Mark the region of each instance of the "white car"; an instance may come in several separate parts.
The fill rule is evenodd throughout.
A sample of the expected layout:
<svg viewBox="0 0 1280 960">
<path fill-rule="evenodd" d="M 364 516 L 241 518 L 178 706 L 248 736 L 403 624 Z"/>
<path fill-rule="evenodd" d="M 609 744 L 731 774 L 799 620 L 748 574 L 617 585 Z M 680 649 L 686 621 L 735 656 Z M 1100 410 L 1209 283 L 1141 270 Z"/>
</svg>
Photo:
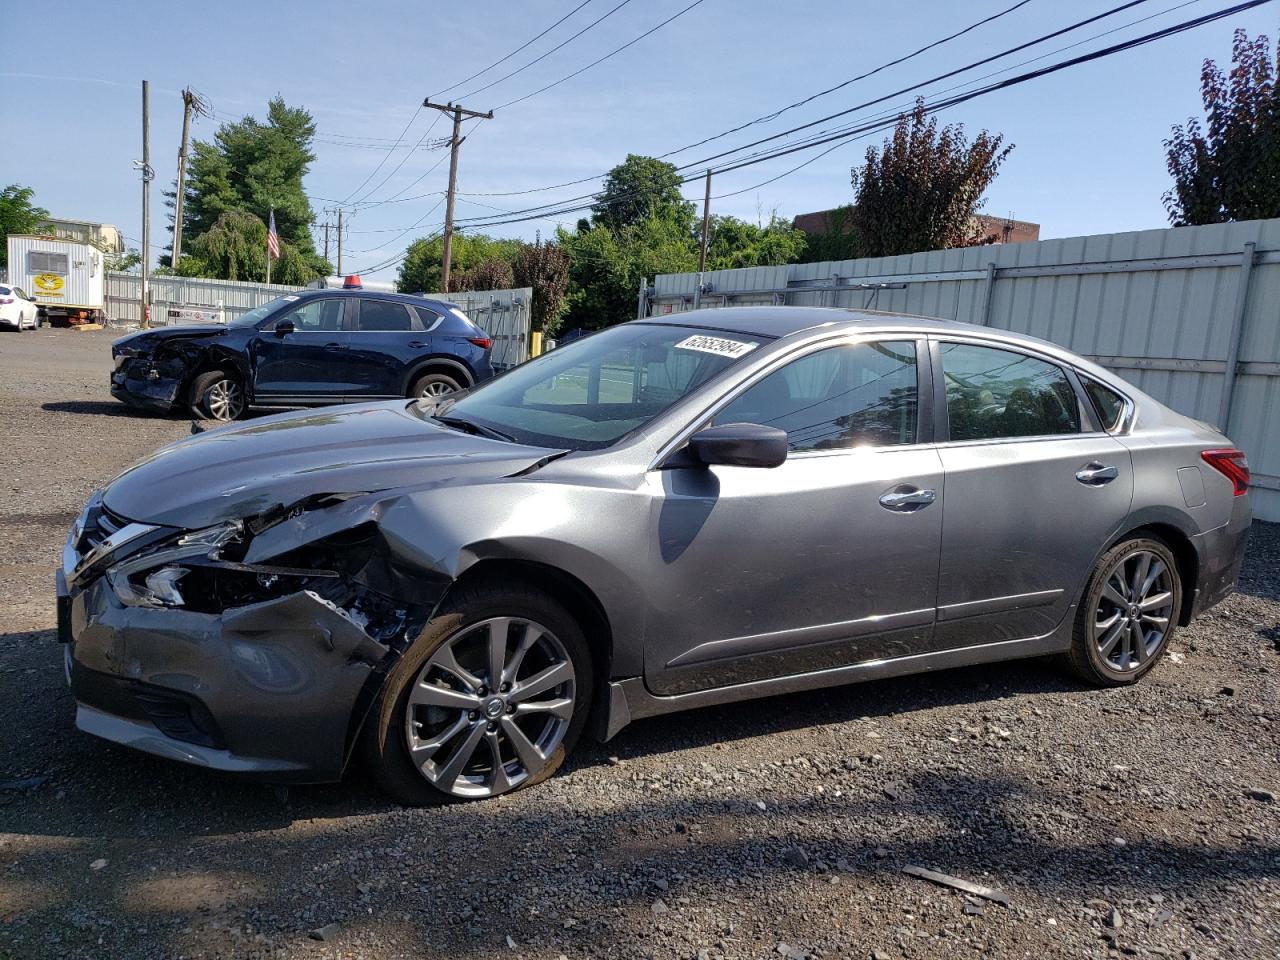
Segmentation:
<svg viewBox="0 0 1280 960">
<path fill-rule="evenodd" d="M 11 328 L 19 332 L 25 328 L 36 329 L 40 324 L 38 306 L 21 288 L 0 285 L 0 327 Z"/>
</svg>

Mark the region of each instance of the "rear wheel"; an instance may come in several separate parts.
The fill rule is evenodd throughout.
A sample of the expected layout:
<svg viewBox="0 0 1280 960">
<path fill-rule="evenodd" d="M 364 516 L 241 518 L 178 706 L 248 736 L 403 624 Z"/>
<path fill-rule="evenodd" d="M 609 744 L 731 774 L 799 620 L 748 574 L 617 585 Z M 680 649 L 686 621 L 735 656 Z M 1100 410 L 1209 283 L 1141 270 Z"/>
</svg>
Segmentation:
<svg viewBox="0 0 1280 960">
<path fill-rule="evenodd" d="M 1066 656 L 1070 667 L 1084 680 L 1102 686 L 1131 685 L 1151 670 L 1167 650 L 1181 607 L 1182 587 L 1175 557 L 1164 542 L 1150 538 L 1134 538 L 1116 545 L 1100 558 L 1091 577 L 1077 615 L 1072 647 Z"/>
<path fill-rule="evenodd" d="M 199 375 L 193 384 L 191 394 L 191 410 L 196 417 L 226 422 L 239 418 L 246 410 L 246 398 L 242 383 L 236 375 L 220 370 L 215 370 Z"/>
<path fill-rule="evenodd" d="M 428 399 L 445 396 L 462 388 L 460 383 L 452 376 L 441 373 L 429 373 L 421 376 L 415 380 L 410 392 L 411 396 L 418 399 Z"/>
<path fill-rule="evenodd" d="M 484 585 L 462 589 L 446 600 L 440 612 L 390 672 L 365 728 L 365 753 L 381 786 L 399 802 L 416 805 L 492 797 L 539 783 L 556 772 L 582 733 L 591 699 L 593 664 L 582 630 L 568 612 L 548 596 L 521 586 Z"/>
</svg>

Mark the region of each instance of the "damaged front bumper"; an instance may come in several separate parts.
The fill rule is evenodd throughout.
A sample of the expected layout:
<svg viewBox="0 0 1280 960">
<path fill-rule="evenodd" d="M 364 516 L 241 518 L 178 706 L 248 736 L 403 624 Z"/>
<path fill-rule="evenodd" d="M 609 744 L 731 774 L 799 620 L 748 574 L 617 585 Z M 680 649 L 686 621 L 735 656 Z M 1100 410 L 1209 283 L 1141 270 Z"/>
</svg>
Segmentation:
<svg viewBox="0 0 1280 960">
<path fill-rule="evenodd" d="M 372 697 L 362 695 L 389 649 L 373 640 L 341 610 L 312 593 L 302 592 L 212 615 L 181 610 L 122 606 L 103 577 L 69 598 L 69 678 L 77 704 L 76 725 L 84 731 L 150 753 L 222 771 L 257 775 L 288 782 L 328 782 L 341 778 L 361 711 Z"/>
<path fill-rule="evenodd" d="M 114 397 L 132 406 L 169 412 L 178 401 L 183 381 L 178 371 L 167 369 L 141 358 L 122 358 L 117 359 L 118 365 L 111 375 L 110 391 Z"/>
</svg>

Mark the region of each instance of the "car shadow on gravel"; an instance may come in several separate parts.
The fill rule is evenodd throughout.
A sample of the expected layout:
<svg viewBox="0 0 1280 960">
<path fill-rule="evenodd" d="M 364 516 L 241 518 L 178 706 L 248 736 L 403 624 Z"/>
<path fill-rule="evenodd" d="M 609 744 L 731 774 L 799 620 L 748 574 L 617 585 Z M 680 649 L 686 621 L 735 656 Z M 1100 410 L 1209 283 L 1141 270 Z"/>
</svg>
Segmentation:
<svg viewBox="0 0 1280 960">
<path fill-rule="evenodd" d="M 298 820 L 358 817 L 401 809 L 373 786 L 357 757 L 342 783 L 282 788 L 170 761 L 102 741 L 74 728 L 74 704 L 62 674 L 61 651 L 52 631 L 0 635 L 0 650 L 22 649 L 16 665 L 10 657 L 0 673 L 0 702 L 8 703 L 4 724 L 20 733 L 0 765 L 0 782 L 42 778 L 37 788 L 16 792 L 0 790 L 0 805 L 8 831 L 38 836 L 122 839 L 203 836 L 282 828 Z M 1020 694 L 1057 693 L 1081 688 L 1039 662 L 1021 662 L 880 681 L 692 711 L 638 721 L 605 745 L 584 737 L 561 774 L 595 775 L 592 768 L 640 757 L 665 754 L 717 743 L 727 744 L 865 718 L 889 716 L 959 704 L 979 705 Z M 96 811 L 92 818 L 80 815 L 86 808 Z M 51 794 L 66 802 L 45 803 Z"/>
<path fill-rule="evenodd" d="M 87 400 L 85 401 L 52 401 L 41 404 L 40 409 L 47 412 L 76 414 L 82 415 L 122 417 L 177 420 L 182 418 L 172 414 L 131 407 L 120 402 Z"/>
</svg>

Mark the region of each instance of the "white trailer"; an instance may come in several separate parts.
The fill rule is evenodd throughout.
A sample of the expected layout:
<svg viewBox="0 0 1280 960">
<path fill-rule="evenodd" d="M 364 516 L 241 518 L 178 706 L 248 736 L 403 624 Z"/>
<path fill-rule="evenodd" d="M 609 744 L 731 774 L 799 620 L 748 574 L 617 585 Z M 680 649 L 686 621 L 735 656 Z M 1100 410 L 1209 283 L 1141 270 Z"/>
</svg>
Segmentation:
<svg viewBox="0 0 1280 960">
<path fill-rule="evenodd" d="M 60 238 L 28 235 L 10 235 L 7 240 L 9 282 L 25 290 L 39 305 L 41 321 L 62 325 L 101 322 L 105 317 L 105 265 L 102 251 L 90 244 Z"/>
</svg>

